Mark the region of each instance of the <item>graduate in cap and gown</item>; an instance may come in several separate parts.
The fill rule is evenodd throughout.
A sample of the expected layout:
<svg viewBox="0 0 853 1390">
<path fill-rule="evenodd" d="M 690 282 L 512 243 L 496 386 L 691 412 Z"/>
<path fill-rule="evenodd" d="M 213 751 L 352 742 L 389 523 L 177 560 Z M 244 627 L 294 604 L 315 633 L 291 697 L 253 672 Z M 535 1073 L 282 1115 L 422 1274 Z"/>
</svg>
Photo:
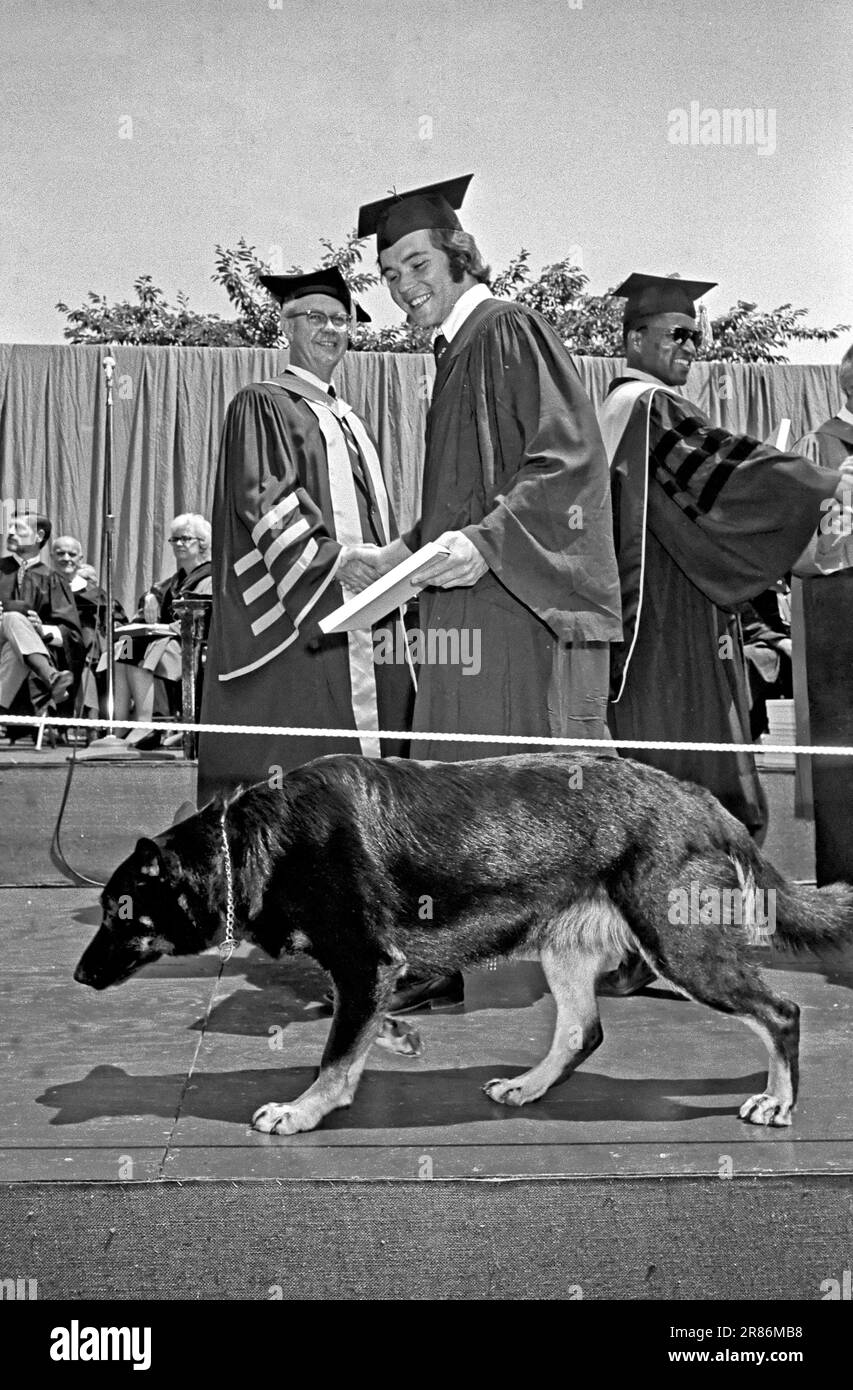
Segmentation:
<svg viewBox="0 0 853 1390">
<path fill-rule="evenodd" d="M 714 285 L 635 273 L 614 292 L 627 298 L 624 316 L 626 368 L 612 383 L 598 416 L 612 469 L 614 525 L 622 585 L 624 640 L 613 648 L 611 724 L 615 738 L 731 743 L 732 753 L 626 750 L 624 754 L 706 787 L 761 841 L 766 833 L 767 809 L 752 755 L 737 747 L 750 741 L 749 700 L 738 612 L 744 603 L 765 590 L 794 566 L 816 532 L 825 502 L 839 486 L 839 473 L 818 468 L 806 459 L 718 427 L 681 392 L 702 341 L 694 301 Z M 622 992 L 629 992 L 650 974 L 643 968 Z"/>
<path fill-rule="evenodd" d="M 794 449 L 828 468 L 839 468 L 853 458 L 853 345 L 842 357 L 838 375 L 839 385 L 846 400 L 834 416 L 824 422 L 797 442 Z"/>
<path fill-rule="evenodd" d="M 402 539 L 410 550 L 437 539 L 451 552 L 418 573 L 422 629 L 479 632 L 480 671 L 440 663 L 421 665 L 414 717 L 412 756 L 456 761 L 524 751 L 501 742 L 501 734 L 606 737 L 608 643 L 621 637 L 618 583 L 612 537 L 607 466 L 593 409 L 564 346 L 544 318 L 524 306 L 495 299 L 488 288 L 488 267 L 457 217 L 471 175 L 371 203 L 360 210 L 359 236 L 375 233 L 382 280 L 413 326 L 435 328 L 436 377 L 428 416 L 422 497 L 419 524 Z M 493 744 L 430 741 L 431 732 L 494 733 Z"/>
<path fill-rule="evenodd" d="M 412 671 L 402 663 L 374 664 L 372 631 L 323 636 L 317 622 L 384 572 L 378 559 L 397 533 L 374 442 L 353 409 L 336 395 L 330 378 L 346 351 L 352 316 L 369 320 L 335 267 L 301 275 L 260 277 L 281 305 L 282 324 L 290 343 L 290 365 L 279 377 L 241 389 L 229 406 L 222 435 L 212 519 L 213 611 L 202 706 L 202 722 L 357 729 L 360 738 L 201 734 L 199 750 L 198 805 L 203 805 L 217 792 L 265 780 L 328 753 L 404 754 L 403 743 L 379 743 L 378 729 L 407 729 L 415 690 Z"/>
<path fill-rule="evenodd" d="M 488 270 L 472 237 L 462 229 L 458 215 L 471 175 L 369 204 L 360 210 L 359 236 L 374 234 L 384 283 L 413 326 L 435 329 L 436 374 L 428 417 L 420 519 L 399 545 L 399 556 L 437 539 L 449 551 L 418 572 L 421 630 L 436 633 L 473 634 L 480 656 L 478 667 L 421 662 L 413 725 L 412 757 L 454 761 L 525 752 L 522 746 L 501 742 L 501 734 L 607 738 L 608 643 L 621 637 L 618 578 L 613 545 L 607 465 L 594 412 L 564 345 L 543 318 L 529 308 L 495 299 L 488 288 Z M 408 980 L 408 1006 L 462 998 L 461 975 Z M 494 742 L 439 741 L 428 737 L 434 732 L 494 734 Z"/>
</svg>

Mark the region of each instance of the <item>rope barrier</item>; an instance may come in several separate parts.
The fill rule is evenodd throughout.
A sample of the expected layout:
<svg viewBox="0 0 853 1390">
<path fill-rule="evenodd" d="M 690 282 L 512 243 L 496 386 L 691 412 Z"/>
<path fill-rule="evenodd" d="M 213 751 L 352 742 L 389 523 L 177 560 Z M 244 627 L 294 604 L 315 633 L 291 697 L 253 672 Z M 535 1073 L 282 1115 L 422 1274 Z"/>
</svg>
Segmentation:
<svg viewBox="0 0 853 1390">
<path fill-rule="evenodd" d="M 456 742 L 507 745 L 536 748 L 610 748 L 729 753 L 740 752 L 846 757 L 853 757 L 853 746 L 832 747 L 821 745 L 723 743 L 716 742 L 607 739 L 448 732 L 444 731 L 370 730 L 377 738 L 396 741 Z M 0 725 L 35 726 L 40 730 L 47 728 L 90 728 L 98 730 L 125 728 L 157 730 L 164 734 L 189 732 L 234 735 L 257 735 L 360 740 L 361 731 L 350 728 L 340 729 L 313 727 L 238 725 L 152 721 L 106 720 L 102 718 L 18 716 L 2 714 Z"/>
</svg>

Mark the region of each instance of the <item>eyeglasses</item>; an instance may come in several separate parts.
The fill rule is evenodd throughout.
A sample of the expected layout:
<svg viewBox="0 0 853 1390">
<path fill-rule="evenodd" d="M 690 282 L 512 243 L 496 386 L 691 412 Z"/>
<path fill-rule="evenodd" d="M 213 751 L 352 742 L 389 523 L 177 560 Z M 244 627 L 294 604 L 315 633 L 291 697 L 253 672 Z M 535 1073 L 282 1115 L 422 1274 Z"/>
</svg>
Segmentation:
<svg viewBox="0 0 853 1390">
<path fill-rule="evenodd" d="M 183 535 L 181 536 L 170 537 L 169 542 L 170 545 L 174 545 L 178 544 L 183 545 L 188 545 L 199 542 L 199 538 L 191 535 Z"/>
<path fill-rule="evenodd" d="M 667 336 L 674 342 L 679 345 L 684 345 L 690 340 L 697 350 L 702 346 L 702 333 L 698 330 L 690 330 L 684 327 L 680 326 L 667 330 Z M 645 332 L 649 331 L 649 325 L 643 325 L 636 331 Z"/>
<path fill-rule="evenodd" d="M 683 345 L 691 341 L 697 350 L 702 346 L 702 335 L 701 331 L 688 329 L 683 327 L 677 327 L 669 330 L 669 335 L 676 344 Z"/>
<path fill-rule="evenodd" d="M 322 329 L 327 323 L 337 331 L 342 331 L 348 328 L 350 323 L 349 316 L 343 313 L 329 315 L 319 311 L 301 311 L 287 316 L 287 320 L 305 317 L 313 329 Z"/>
</svg>

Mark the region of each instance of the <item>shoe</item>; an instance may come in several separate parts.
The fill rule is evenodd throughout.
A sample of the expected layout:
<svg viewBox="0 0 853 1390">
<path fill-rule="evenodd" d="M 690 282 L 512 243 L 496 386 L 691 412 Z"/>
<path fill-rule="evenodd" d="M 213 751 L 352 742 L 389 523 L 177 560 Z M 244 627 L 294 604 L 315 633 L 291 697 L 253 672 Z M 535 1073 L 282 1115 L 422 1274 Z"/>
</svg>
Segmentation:
<svg viewBox="0 0 853 1390">
<path fill-rule="evenodd" d="M 138 736 L 130 735 L 123 740 L 126 746 L 141 751 L 148 751 L 156 749 L 160 746 L 162 736 L 160 730 L 156 729 L 152 729 L 146 731 Z"/>
<path fill-rule="evenodd" d="M 638 993 L 657 978 L 655 973 L 647 964 L 643 957 L 636 953 L 632 953 L 622 963 L 618 969 L 601 977 L 596 987 L 596 994 L 605 997 L 625 997 Z"/>
<path fill-rule="evenodd" d="M 66 700 L 73 684 L 73 674 L 66 671 L 54 671 L 48 682 L 32 673 L 30 680 L 31 697 L 33 712 L 40 715 L 54 709 Z"/>
<path fill-rule="evenodd" d="M 447 1007 L 458 1005 L 464 1001 L 464 981 L 461 972 L 454 972 L 450 974 L 427 977 L 405 974 L 388 1004 L 387 1013 L 392 1014 L 406 1013 L 424 1009 Z M 323 997 L 323 1005 L 334 1008 L 334 991 L 327 991 Z"/>
<path fill-rule="evenodd" d="M 403 976 L 388 1005 L 388 1012 L 392 1014 L 406 1013 L 422 1009 L 438 1008 L 460 1004 L 464 999 L 464 981 L 461 972 L 457 971 L 447 974 L 427 977 L 408 974 Z"/>
</svg>

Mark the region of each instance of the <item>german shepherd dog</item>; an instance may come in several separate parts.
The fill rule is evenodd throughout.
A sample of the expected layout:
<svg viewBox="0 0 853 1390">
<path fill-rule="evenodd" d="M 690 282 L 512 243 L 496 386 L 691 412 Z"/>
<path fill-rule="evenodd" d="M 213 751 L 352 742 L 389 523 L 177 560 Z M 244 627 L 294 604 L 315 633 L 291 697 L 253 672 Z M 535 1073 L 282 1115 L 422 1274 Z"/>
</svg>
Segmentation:
<svg viewBox="0 0 853 1390">
<path fill-rule="evenodd" d="M 788 1126 L 797 1094 L 799 1006 L 771 992 L 755 965 L 752 947 L 770 921 L 780 942 L 795 948 L 828 948 L 853 940 L 853 888 L 843 884 L 816 890 L 789 884 L 759 853 L 747 832 L 706 790 L 629 760 L 608 755 L 544 753 L 461 763 L 422 762 L 331 754 L 288 774 L 278 790 L 263 783 L 209 806 L 153 839 L 142 839 L 102 891 L 103 923 L 78 964 L 73 978 L 98 990 L 120 982 L 162 955 L 192 955 L 221 942 L 230 891 L 240 934 L 275 958 L 284 951 L 305 950 L 330 974 L 334 987 L 334 1015 L 317 1079 L 295 1100 L 266 1103 L 252 1117 L 256 1130 L 285 1135 L 313 1129 L 334 1109 L 351 1105 L 370 1047 L 379 1032 L 398 976 L 406 965 L 418 973 L 454 970 L 517 951 L 537 952 L 556 1003 L 556 1027 L 548 1054 L 523 1075 L 492 1080 L 483 1088 L 492 1101 L 515 1107 L 535 1101 L 568 1076 L 602 1041 L 595 982 L 631 952 L 639 952 L 662 979 L 690 998 L 742 1019 L 764 1039 L 770 1059 L 766 1091 L 746 1099 L 738 1114 L 753 1125 Z M 773 912 L 749 912 L 756 903 L 773 901 Z M 717 909 L 743 902 L 744 912 Z"/>
</svg>

